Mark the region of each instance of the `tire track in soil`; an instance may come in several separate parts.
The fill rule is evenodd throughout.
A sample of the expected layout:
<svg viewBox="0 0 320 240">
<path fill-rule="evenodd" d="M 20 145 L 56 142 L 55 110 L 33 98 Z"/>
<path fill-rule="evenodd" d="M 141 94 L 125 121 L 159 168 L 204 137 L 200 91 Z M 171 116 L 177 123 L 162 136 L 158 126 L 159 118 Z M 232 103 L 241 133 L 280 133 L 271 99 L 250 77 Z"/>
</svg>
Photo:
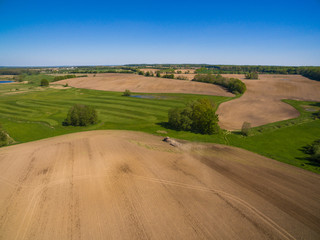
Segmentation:
<svg viewBox="0 0 320 240">
<path fill-rule="evenodd" d="M 295 219 L 306 225 L 316 232 L 320 234 L 320 219 L 314 215 L 306 211 L 297 205 L 293 202 L 287 199 L 285 199 L 275 192 L 261 184 L 257 184 L 257 180 L 255 177 L 255 181 L 251 180 L 250 178 L 241 176 L 240 174 L 225 167 L 207 157 L 203 156 L 201 158 L 201 162 L 224 176 L 235 183 L 256 194 L 269 202 L 280 210 L 291 216 Z"/>
</svg>

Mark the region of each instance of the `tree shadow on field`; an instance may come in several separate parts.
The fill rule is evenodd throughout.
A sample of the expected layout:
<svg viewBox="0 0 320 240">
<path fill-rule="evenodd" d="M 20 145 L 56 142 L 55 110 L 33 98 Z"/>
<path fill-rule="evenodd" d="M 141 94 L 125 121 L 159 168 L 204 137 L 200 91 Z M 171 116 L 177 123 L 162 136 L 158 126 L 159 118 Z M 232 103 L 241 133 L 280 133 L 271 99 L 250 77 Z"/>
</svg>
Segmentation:
<svg viewBox="0 0 320 240">
<path fill-rule="evenodd" d="M 170 122 L 160 122 L 155 124 L 164 128 L 177 131 L 180 131 L 172 127 L 169 123 Z"/>
<path fill-rule="evenodd" d="M 310 106 L 320 107 L 320 102 L 318 102 L 310 104 Z"/>
<path fill-rule="evenodd" d="M 311 154 L 309 149 L 308 146 L 303 146 L 305 147 L 302 147 L 298 150 L 304 153 L 310 155 L 306 157 L 296 157 L 297 160 L 305 161 L 309 161 L 307 162 L 302 163 L 304 164 L 310 165 L 316 167 L 320 167 L 320 162 L 314 159 Z"/>
</svg>

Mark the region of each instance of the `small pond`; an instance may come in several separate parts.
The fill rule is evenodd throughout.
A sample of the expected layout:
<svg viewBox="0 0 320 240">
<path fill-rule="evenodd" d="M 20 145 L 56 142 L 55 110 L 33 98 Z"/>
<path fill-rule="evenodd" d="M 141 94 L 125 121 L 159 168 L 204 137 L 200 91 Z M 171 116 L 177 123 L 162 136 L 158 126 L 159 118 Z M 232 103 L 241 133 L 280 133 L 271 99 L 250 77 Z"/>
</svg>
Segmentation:
<svg viewBox="0 0 320 240">
<path fill-rule="evenodd" d="M 165 96 L 161 96 L 147 95 L 131 95 L 130 97 L 140 98 L 147 99 L 164 99 L 167 97 Z"/>
<path fill-rule="evenodd" d="M 15 81 L 5 80 L 4 81 L 0 81 L 0 85 L 2 83 L 10 83 Z"/>
</svg>

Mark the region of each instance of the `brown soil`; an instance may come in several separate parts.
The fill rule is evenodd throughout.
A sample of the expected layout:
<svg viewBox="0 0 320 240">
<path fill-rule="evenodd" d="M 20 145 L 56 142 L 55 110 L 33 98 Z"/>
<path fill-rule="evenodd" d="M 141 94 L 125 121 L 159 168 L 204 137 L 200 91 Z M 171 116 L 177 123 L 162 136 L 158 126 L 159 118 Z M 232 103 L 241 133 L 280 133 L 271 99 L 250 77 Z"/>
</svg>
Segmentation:
<svg viewBox="0 0 320 240">
<path fill-rule="evenodd" d="M 299 117 L 299 112 L 289 105 L 281 101 L 283 99 L 289 99 L 311 101 L 320 101 L 320 82 L 314 81 L 299 75 L 259 75 L 259 80 L 248 80 L 244 79 L 244 75 L 236 74 L 225 74 L 222 76 L 238 78 L 242 80 L 247 85 L 247 90 L 243 96 L 237 99 L 221 104 L 217 112 L 219 115 L 219 123 L 222 128 L 230 130 L 240 129 L 244 121 L 250 122 L 252 126 L 258 126 L 273 122 Z"/>
<path fill-rule="evenodd" d="M 126 88 L 133 92 L 152 93 L 183 93 L 202 94 L 206 95 L 229 96 L 234 96 L 221 87 L 211 84 L 179 80 L 159 78 L 153 77 L 145 77 L 140 75 L 134 74 L 121 74 L 107 73 L 105 74 L 96 74 L 96 77 L 91 76 L 87 77 L 68 79 L 59 81 L 53 83 L 58 84 L 64 84 L 68 83 L 69 86 L 80 88 L 84 88 L 102 90 L 123 92 Z"/>
<path fill-rule="evenodd" d="M 320 176 L 240 149 L 220 145 L 208 144 L 204 145 L 185 143 L 175 147 L 161 141 L 160 137 L 137 132 L 119 131 L 92 131 L 61 136 L 0 149 L 0 239 L 34 239 L 164 239 L 320 239 L 320 233 Z"/>
</svg>

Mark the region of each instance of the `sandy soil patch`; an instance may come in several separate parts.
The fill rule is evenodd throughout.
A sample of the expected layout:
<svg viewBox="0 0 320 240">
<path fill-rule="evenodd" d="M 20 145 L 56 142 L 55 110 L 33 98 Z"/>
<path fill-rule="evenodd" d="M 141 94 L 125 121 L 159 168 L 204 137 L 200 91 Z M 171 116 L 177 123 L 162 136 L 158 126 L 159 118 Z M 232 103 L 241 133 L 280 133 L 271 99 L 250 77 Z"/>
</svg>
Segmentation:
<svg viewBox="0 0 320 240">
<path fill-rule="evenodd" d="M 171 146 L 159 137 L 137 132 L 119 131 L 92 131 L 61 136 L 0 149 L 0 239 L 68 239 L 254 239 L 320 239 L 320 187 L 320 179 L 318 175 L 236 148 L 211 144 L 201 145 L 185 143 L 178 147 Z"/>
<path fill-rule="evenodd" d="M 147 77 L 135 74 L 122 74 L 106 73 L 104 74 L 98 74 L 94 77 L 89 77 L 75 78 L 63 80 L 55 82 L 55 84 L 67 84 L 73 87 L 93 89 L 110 91 L 114 91 L 123 92 L 126 88 L 133 92 L 152 93 L 182 93 L 203 94 L 207 95 L 228 96 L 234 96 L 221 87 L 211 84 L 179 80 L 159 78 L 153 77 Z"/>
<path fill-rule="evenodd" d="M 237 99 L 221 104 L 217 112 L 219 114 L 220 126 L 225 129 L 231 130 L 240 129 L 244 121 L 250 122 L 252 126 L 258 126 L 273 122 L 294 118 L 299 116 L 299 112 L 288 104 L 281 102 L 282 99 L 289 99 L 311 101 L 320 101 L 320 82 L 314 81 L 299 75 L 275 75 L 259 74 L 259 80 L 248 80 L 244 79 L 244 75 L 238 74 L 222 74 L 226 77 L 233 77 L 241 79 L 247 85 L 247 90 L 243 96 Z"/>
</svg>

